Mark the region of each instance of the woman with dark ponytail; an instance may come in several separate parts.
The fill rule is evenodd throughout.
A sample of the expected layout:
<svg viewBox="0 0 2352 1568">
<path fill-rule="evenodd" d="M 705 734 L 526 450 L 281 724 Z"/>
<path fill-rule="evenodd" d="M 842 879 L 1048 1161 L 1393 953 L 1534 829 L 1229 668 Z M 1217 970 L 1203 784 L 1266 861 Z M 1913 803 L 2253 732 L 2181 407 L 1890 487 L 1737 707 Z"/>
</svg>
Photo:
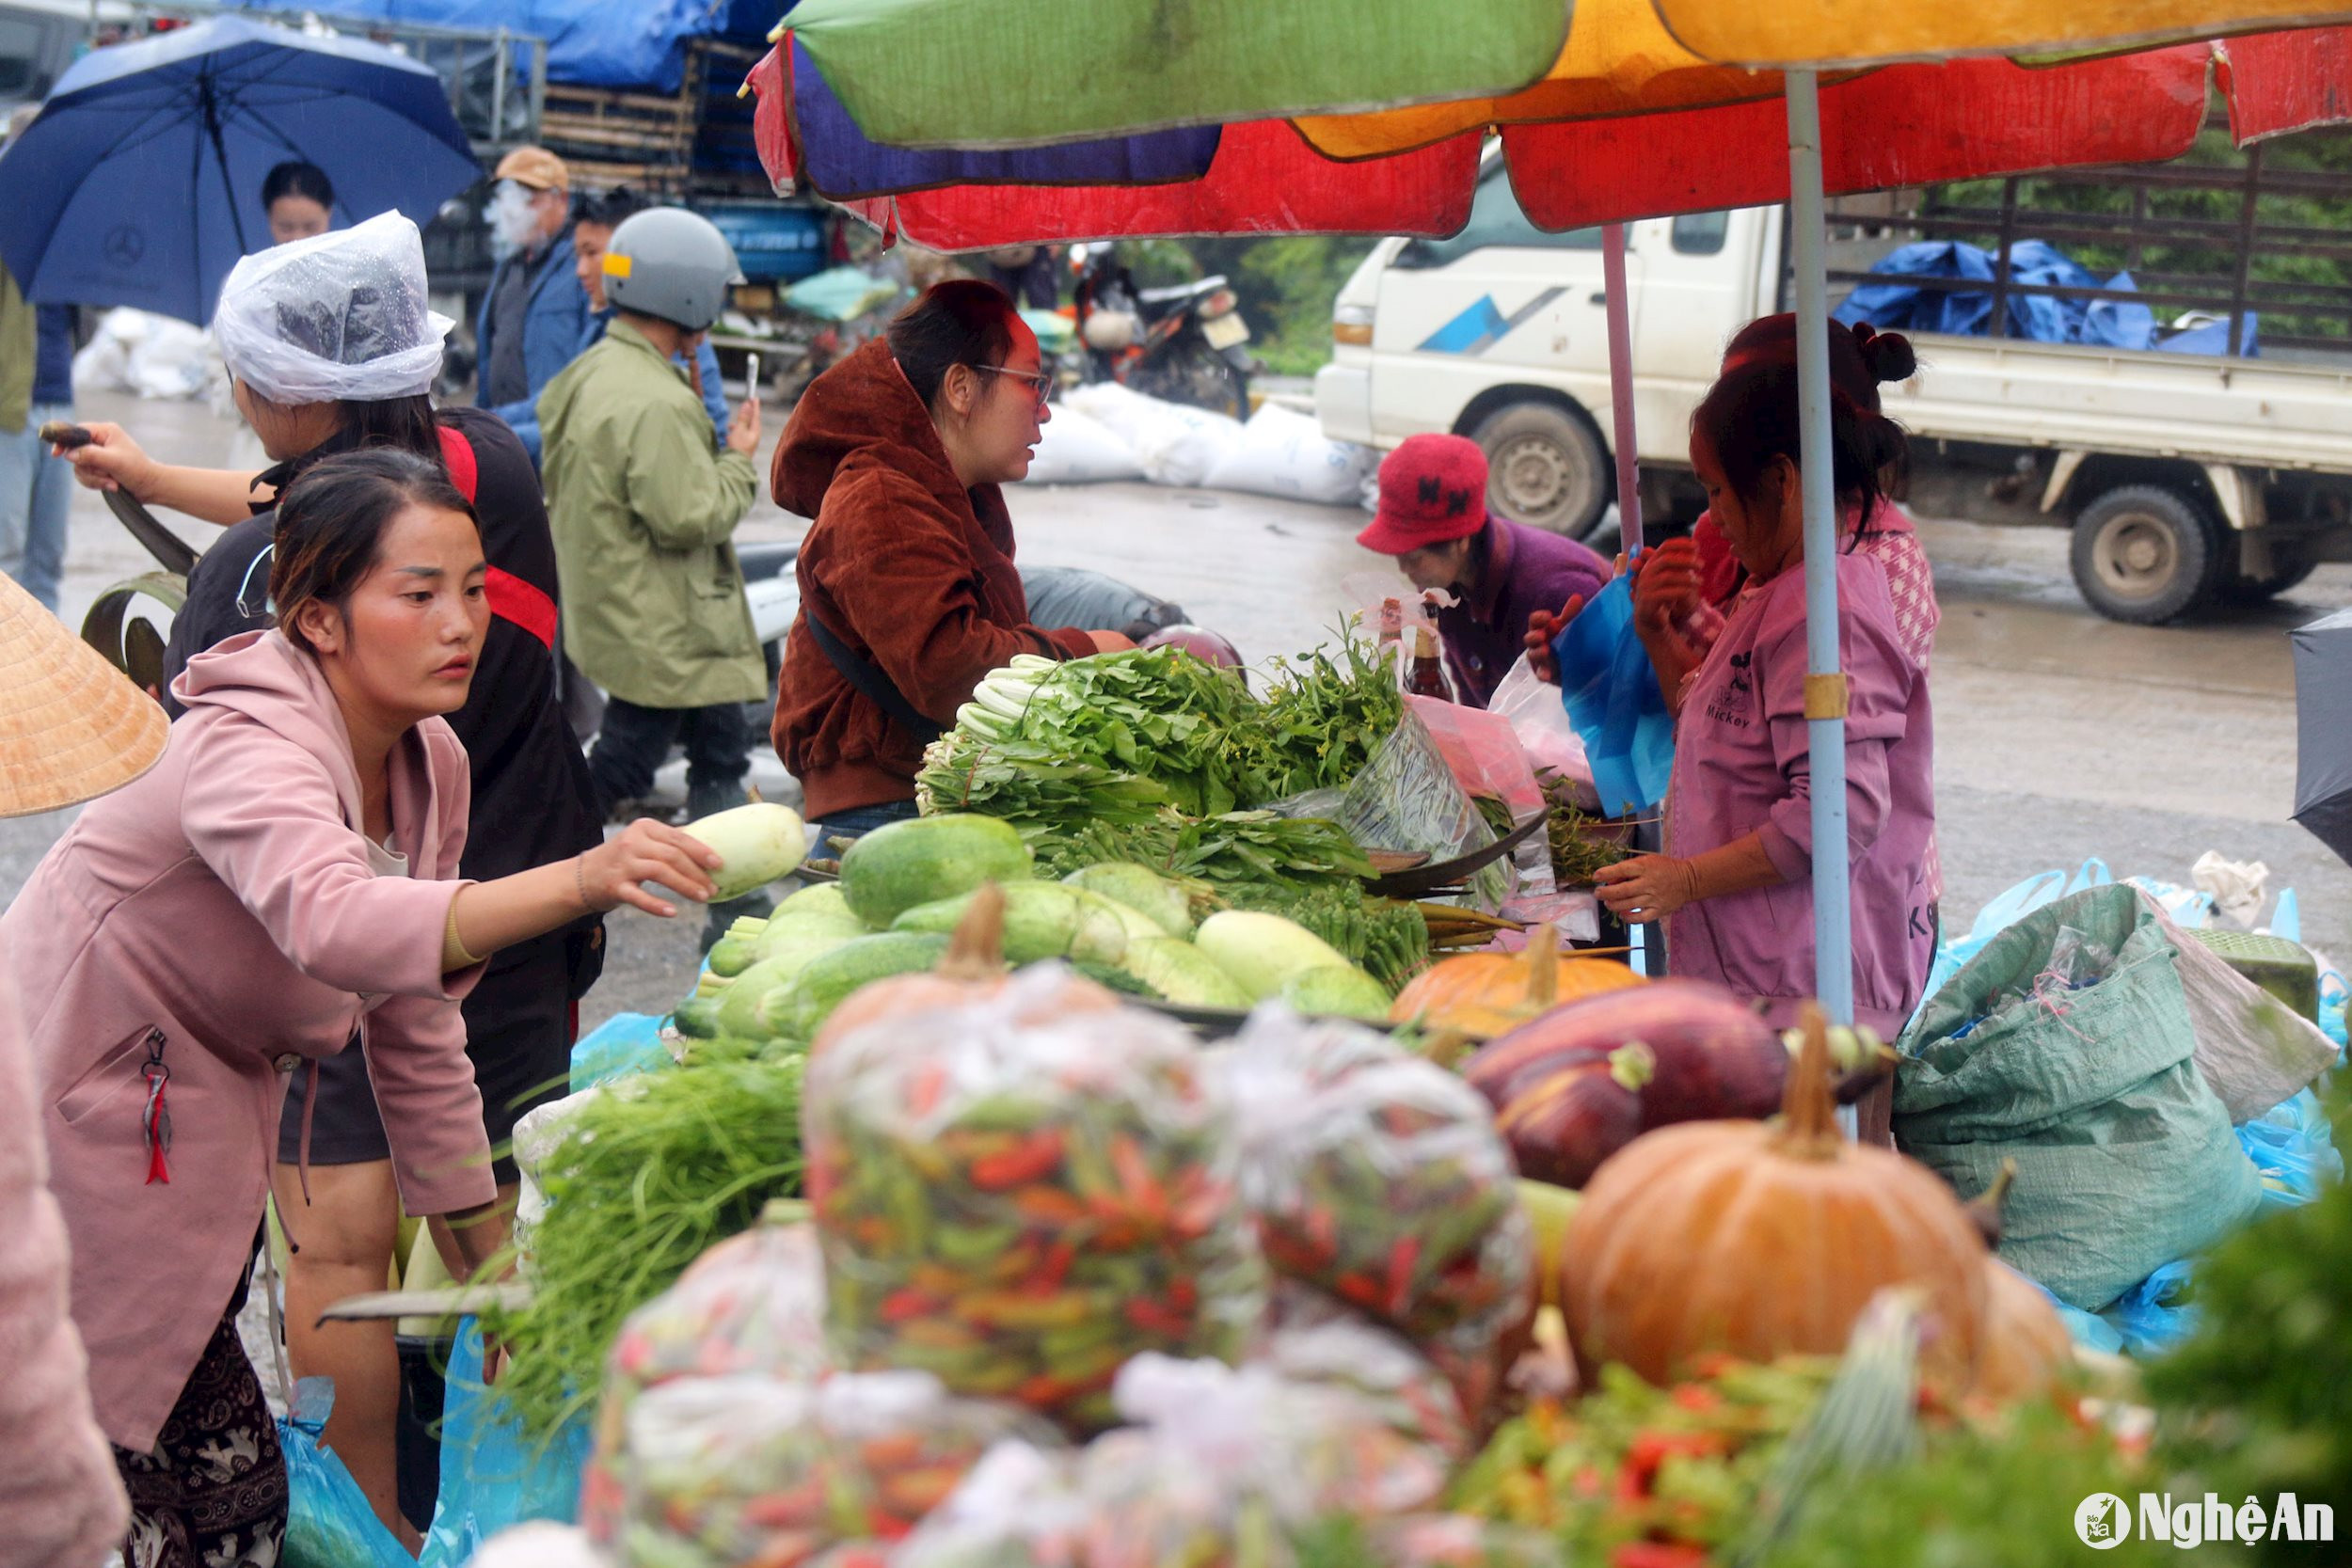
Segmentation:
<svg viewBox="0 0 2352 1568">
<path fill-rule="evenodd" d="M 1885 573 L 1903 648 L 1926 671 L 1939 615 L 1931 569 L 1911 521 L 1888 494 L 1908 477 L 1907 441 L 1901 427 L 1882 413 L 1878 387 L 1914 374 L 1918 364 L 1907 338 L 1877 332 L 1867 324 L 1832 324 L 1829 330 L 1831 384 L 1854 407 L 1866 455 L 1880 479 L 1876 498 L 1867 512 L 1841 512 L 1839 523 L 1844 547 L 1875 560 Z M 1642 559 L 1636 587 L 1637 621 L 1670 706 L 1742 594 L 1753 586 L 1710 511 L 1697 520 L 1689 541 L 1669 541 Z M 1757 363 L 1794 368 L 1794 316 L 1785 313 L 1756 320 L 1734 336 L 1724 356 L 1724 372 Z"/>
<path fill-rule="evenodd" d="M 1600 899 L 1629 922 L 1668 921 L 1668 960 L 1673 974 L 1710 979 L 1763 1003 L 1772 1021 L 1786 1023 L 1816 989 L 1810 871 L 1812 853 L 1801 421 L 1794 356 L 1766 355 L 1738 361 L 1718 382 L 1692 419 L 1691 455 L 1723 537 L 1746 583 L 1692 672 L 1671 690 L 1678 701 L 1673 774 L 1666 805 L 1665 854 L 1640 856 L 1601 872 Z M 1934 942 L 1928 860 L 1932 832 L 1931 722 L 1925 673 L 1905 645 L 1887 572 L 1851 544 L 1836 554 L 1840 655 L 1846 684 L 1845 734 L 1856 1021 L 1891 1038 L 1920 999 Z M 1832 413 L 1833 483 L 1841 515 L 1866 522 L 1882 514 L 1888 445 L 1881 418 L 1836 387 Z"/>
</svg>

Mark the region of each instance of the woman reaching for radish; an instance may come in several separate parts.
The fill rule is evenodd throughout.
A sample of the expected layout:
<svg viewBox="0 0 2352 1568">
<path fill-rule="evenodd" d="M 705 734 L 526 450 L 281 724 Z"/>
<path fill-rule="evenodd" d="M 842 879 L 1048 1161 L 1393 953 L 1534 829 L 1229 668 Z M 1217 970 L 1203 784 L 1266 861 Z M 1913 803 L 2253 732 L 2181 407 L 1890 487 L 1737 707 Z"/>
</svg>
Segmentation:
<svg viewBox="0 0 2352 1568">
<path fill-rule="evenodd" d="M 495 951 L 625 903 L 667 917 L 679 907 L 641 882 L 707 900 L 720 856 L 680 832 L 644 819 L 583 855 L 485 882 L 457 877 L 469 813 L 467 758 L 444 717 L 465 704 L 489 617 L 481 539 L 470 507 L 439 466 L 406 452 L 371 450 L 318 462 L 282 495 L 268 583 L 277 626 L 241 634 L 191 659 L 174 689 L 188 709 L 152 772 L 85 810 L 0 919 L 0 990 L 32 1053 L 55 1190 L 72 1243 L 72 1310 L 88 1350 L 94 1406 L 130 1493 L 140 1562 L 270 1562 L 286 1516 L 285 1475 L 257 1382 L 234 1332 L 269 1187 L 278 1115 L 308 1116 L 286 1075 L 357 1040 L 367 1060 L 406 1207 L 451 1220 L 455 1250 L 477 1268 L 502 1244 L 489 1150 L 458 1006 Z M 227 1483 L 205 1457 L 224 1450 L 256 1456 Z M 292 1244 L 304 1241 L 298 1210 L 285 1216 Z"/>
</svg>

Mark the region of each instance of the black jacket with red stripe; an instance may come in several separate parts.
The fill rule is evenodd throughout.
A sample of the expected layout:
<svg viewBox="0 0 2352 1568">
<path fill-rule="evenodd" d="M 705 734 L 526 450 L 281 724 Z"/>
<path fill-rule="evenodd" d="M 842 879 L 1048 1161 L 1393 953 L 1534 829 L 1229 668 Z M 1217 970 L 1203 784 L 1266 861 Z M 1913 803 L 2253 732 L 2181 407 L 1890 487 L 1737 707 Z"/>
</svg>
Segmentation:
<svg viewBox="0 0 2352 1568">
<path fill-rule="evenodd" d="M 555 552 L 536 473 L 517 437 L 495 414 L 470 407 L 447 407 L 437 412 L 452 478 L 472 494 L 490 566 L 492 617 L 466 705 L 448 719 L 469 753 L 472 786 L 471 827 L 460 867 L 465 878 L 486 880 L 568 857 L 602 841 L 583 757 L 564 718 L 553 676 L 557 583 Z M 266 604 L 275 509 L 232 525 L 201 556 L 189 576 L 186 602 L 175 619 L 165 663 L 167 684 L 180 673 L 190 657 L 236 633 L 271 625 Z M 356 448 L 347 433 L 260 476 L 278 491 L 315 461 Z M 176 720 L 181 710 L 167 693 L 166 705 Z"/>
</svg>

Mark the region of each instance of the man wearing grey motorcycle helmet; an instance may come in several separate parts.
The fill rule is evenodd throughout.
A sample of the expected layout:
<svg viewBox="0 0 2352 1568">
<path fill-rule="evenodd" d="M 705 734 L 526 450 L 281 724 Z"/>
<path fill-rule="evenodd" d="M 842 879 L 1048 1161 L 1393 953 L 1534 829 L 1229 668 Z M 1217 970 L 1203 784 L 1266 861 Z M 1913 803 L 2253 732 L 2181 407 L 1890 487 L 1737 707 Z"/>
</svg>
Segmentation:
<svg viewBox="0 0 2352 1568">
<path fill-rule="evenodd" d="M 694 352 L 739 276 L 730 245 L 708 221 L 678 208 L 653 208 L 624 220 L 613 231 L 602 266 L 607 300 L 616 314 L 605 336 L 551 382 L 538 403 L 546 485 L 564 599 L 564 647 L 574 664 L 609 695 L 588 768 L 603 809 L 646 796 L 672 743 L 682 738 L 688 757 L 689 813 L 697 816 L 741 802 L 754 733 L 743 705 L 766 698 L 768 679 L 730 536 L 752 504 L 760 421 L 757 400 L 746 401 L 731 424 L 724 449 L 714 453 L 710 420 L 676 358 Z M 713 906 L 716 929 L 742 911 Z"/>
<path fill-rule="evenodd" d="M 494 194 L 485 212 L 498 258 L 477 324 L 478 404 L 508 420 L 535 461 L 541 454 L 532 417 L 533 404 L 548 384 L 575 356 L 589 316 L 588 297 L 576 277 L 569 215 L 570 176 L 564 160 L 542 148 L 523 147 L 509 152 L 496 167 Z"/>
</svg>

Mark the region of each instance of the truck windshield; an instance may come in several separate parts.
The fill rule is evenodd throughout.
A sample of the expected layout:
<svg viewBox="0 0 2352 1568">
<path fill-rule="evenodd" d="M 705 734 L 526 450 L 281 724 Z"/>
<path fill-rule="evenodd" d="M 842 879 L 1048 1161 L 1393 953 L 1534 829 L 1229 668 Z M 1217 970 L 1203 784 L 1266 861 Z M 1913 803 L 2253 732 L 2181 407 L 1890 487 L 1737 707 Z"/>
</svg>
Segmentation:
<svg viewBox="0 0 2352 1568">
<path fill-rule="evenodd" d="M 1538 229 L 1530 221 L 1515 199 L 1502 164 L 1498 162 L 1486 172 L 1476 188 L 1469 219 L 1459 233 L 1442 240 L 1415 240 L 1401 250 L 1394 264 L 1410 268 L 1439 268 L 1479 249 L 1496 246 L 1594 251 L 1601 248 L 1601 232 L 1597 226 L 1551 234 Z"/>
</svg>

